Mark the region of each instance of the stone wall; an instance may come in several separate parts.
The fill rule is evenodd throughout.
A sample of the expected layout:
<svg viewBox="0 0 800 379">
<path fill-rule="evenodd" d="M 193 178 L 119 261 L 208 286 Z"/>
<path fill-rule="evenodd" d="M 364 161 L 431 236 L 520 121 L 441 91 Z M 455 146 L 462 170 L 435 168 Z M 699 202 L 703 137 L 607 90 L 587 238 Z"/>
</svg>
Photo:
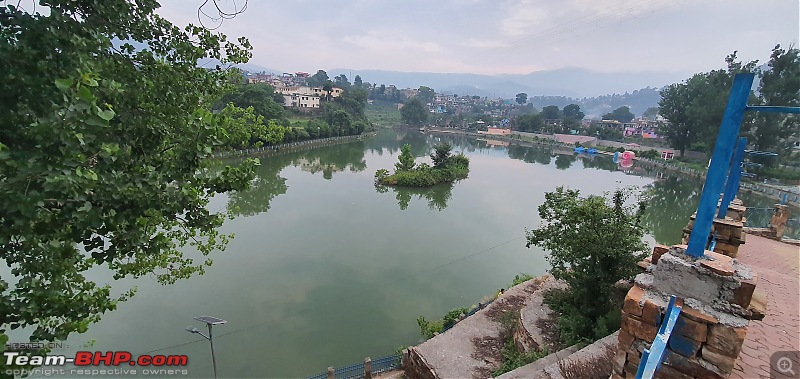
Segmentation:
<svg viewBox="0 0 800 379">
<path fill-rule="evenodd" d="M 405 377 L 411 379 L 440 379 L 435 371 L 417 351 L 413 346 L 403 351 L 402 363 Z"/>
<path fill-rule="evenodd" d="M 612 379 L 634 378 L 644 350 L 650 348 L 664 318 L 670 295 L 678 297 L 676 304 L 682 308 L 669 341 L 664 361 L 654 378 L 726 378 L 730 375 L 746 335 L 749 320 L 763 318 L 763 304 L 751 304 L 758 276 L 733 258 L 706 250 L 704 258 L 696 259 L 685 254 L 686 245 L 677 245 L 671 247 L 657 246 L 652 256 L 645 261 L 647 271 L 637 276 L 635 284 L 629 291 L 623 304 L 621 324 L 618 341 L 619 349 L 614 360 Z"/>
</svg>

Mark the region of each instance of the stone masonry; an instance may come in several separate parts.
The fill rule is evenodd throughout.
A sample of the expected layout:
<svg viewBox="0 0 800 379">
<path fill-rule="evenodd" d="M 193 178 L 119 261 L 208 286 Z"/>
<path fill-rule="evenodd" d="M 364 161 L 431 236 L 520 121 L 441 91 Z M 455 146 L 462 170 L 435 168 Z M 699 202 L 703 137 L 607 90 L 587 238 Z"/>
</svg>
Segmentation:
<svg viewBox="0 0 800 379">
<path fill-rule="evenodd" d="M 747 233 L 781 241 L 784 234 L 789 215 L 786 205 L 776 204 L 771 218 L 769 227 L 765 228 L 743 228 Z"/>
<path fill-rule="evenodd" d="M 764 310 L 751 304 L 758 277 L 749 268 L 730 257 L 706 250 L 704 258 L 695 259 L 685 254 L 686 245 L 677 245 L 669 247 L 659 245 L 654 248 L 653 255 L 643 262 L 647 272 L 638 275 L 623 304 L 618 352 L 613 363 L 612 379 L 634 378 L 644 349 L 649 349 L 661 325 L 670 295 L 678 297 L 676 304 L 683 308 L 673 330 L 665 356 L 664 362 L 656 373 L 655 378 L 681 379 L 690 378 L 727 378 L 732 372 L 746 335 L 749 320 L 763 318 Z"/>
<path fill-rule="evenodd" d="M 709 238 L 716 233 L 716 243 L 714 251 L 721 254 L 734 258 L 738 255 L 739 246 L 745 243 L 745 236 L 743 230 L 746 219 L 744 215 L 746 208 L 739 199 L 734 199 L 729 206 L 724 219 L 715 218 Z M 692 214 L 688 225 L 683 229 L 682 244 L 687 244 L 693 228 L 696 214 Z"/>
</svg>

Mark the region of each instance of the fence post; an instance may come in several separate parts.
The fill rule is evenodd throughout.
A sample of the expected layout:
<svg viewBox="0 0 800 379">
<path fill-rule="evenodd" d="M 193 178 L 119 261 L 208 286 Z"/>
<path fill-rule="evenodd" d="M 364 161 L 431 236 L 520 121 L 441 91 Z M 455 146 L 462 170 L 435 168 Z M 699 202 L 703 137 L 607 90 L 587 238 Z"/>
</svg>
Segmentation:
<svg viewBox="0 0 800 379">
<path fill-rule="evenodd" d="M 365 379 L 372 379 L 372 370 L 371 359 L 370 357 L 366 357 L 364 363 L 364 371 Z"/>
<path fill-rule="evenodd" d="M 327 372 L 327 378 L 330 379 L 335 379 L 335 369 L 332 367 L 328 367 Z"/>
</svg>

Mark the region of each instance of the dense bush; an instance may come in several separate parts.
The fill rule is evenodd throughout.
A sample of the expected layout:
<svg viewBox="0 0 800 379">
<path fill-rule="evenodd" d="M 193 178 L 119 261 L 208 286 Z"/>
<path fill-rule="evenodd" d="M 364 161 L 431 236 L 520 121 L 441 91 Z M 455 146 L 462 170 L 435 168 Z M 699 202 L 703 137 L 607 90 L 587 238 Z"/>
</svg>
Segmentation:
<svg viewBox="0 0 800 379">
<path fill-rule="evenodd" d="M 536 245 L 549 252 L 547 259 L 551 266 L 549 271 L 555 278 L 565 280 L 569 285 L 568 292 L 548 298 L 548 304 L 561 315 L 558 321 L 561 334 L 567 345 L 604 336 L 618 324 L 619 307 L 614 301 L 615 289 L 614 284 L 621 279 L 631 279 L 637 272 L 636 263 L 646 256 L 647 246 L 642 240 L 645 230 L 642 220 L 646 202 L 641 198 L 634 202 L 627 201 L 631 193 L 620 189 L 614 192 L 611 199 L 595 195 L 580 197 L 578 191 L 561 188 L 545 194 L 545 201 L 538 209 L 542 223 L 539 228 L 527 231 L 528 246 Z"/>
<path fill-rule="evenodd" d="M 641 152 L 639 152 L 639 156 L 643 158 L 652 159 L 660 159 L 662 154 L 655 150 L 651 149 L 649 149 L 649 150 Z"/>
<path fill-rule="evenodd" d="M 375 175 L 376 185 L 393 185 L 413 187 L 429 187 L 437 184 L 454 182 L 466 178 L 469 171 L 469 158 L 460 153 L 451 156 L 450 151 L 452 147 L 448 144 L 439 144 L 434 147 L 434 153 L 430 155 L 434 163 L 433 167 L 424 163 L 416 165 L 411 154 L 410 145 L 405 144 L 402 148 L 399 161 L 395 166 L 396 170 L 391 176 L 385 169 L 378 170 Z"/>
</svg>

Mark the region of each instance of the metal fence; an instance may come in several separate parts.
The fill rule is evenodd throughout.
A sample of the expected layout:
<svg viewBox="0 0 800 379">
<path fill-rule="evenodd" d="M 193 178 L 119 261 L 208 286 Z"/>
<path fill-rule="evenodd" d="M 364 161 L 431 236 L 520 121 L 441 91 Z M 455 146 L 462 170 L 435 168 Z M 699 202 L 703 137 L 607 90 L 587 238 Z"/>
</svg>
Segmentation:
<svg viewBox="0 0 800 379">
<path fill-rule="evenodd" d="M 371 376 L 401 368 L 402 354 L 398 353 L 381 357 L 370 361 L 371 371 L 370 369 Z M 366 377 L 367 368 L 366 361 L 361 363 L 335 368 L 332 375 L 337 379 L 361 379 Z M 326 379 L 330 376 L 327 370 L 322 372 L 307 379 Z"/>
<path fill-rule="evenodd" d="M 402 368 L 402 353 L 394 354 L 374 359 L 371 359 L 371 375 L 374 375 Z M 366 362 L 335 368 L 334 367 L 334 379 L 361 379 L 366 377 Z M 485 303 L 479 303 L 479 305 L 468 312 L 458 321 L 443 328 L 442 333 L 443 333 L 455 326 L 457 323 L 483 309 L 494 301 L 494 298 Z M 307 379 L 328 379 L 328 370 L 322 372 Z"/>
<path fill-rule="evenodd" d="M 300 149 L 331 145 L 335 143 L 353 141 L 373 136 L 378 133 L 373 132 L 357 135 L 353 135 L 337 137 L 332 137 L 293 142 L 277 145 L 264 146 L 260 147 L 219 152 L 212 155 L 216 158 L 223 158 L 249 155 Z"/>
</svg>

